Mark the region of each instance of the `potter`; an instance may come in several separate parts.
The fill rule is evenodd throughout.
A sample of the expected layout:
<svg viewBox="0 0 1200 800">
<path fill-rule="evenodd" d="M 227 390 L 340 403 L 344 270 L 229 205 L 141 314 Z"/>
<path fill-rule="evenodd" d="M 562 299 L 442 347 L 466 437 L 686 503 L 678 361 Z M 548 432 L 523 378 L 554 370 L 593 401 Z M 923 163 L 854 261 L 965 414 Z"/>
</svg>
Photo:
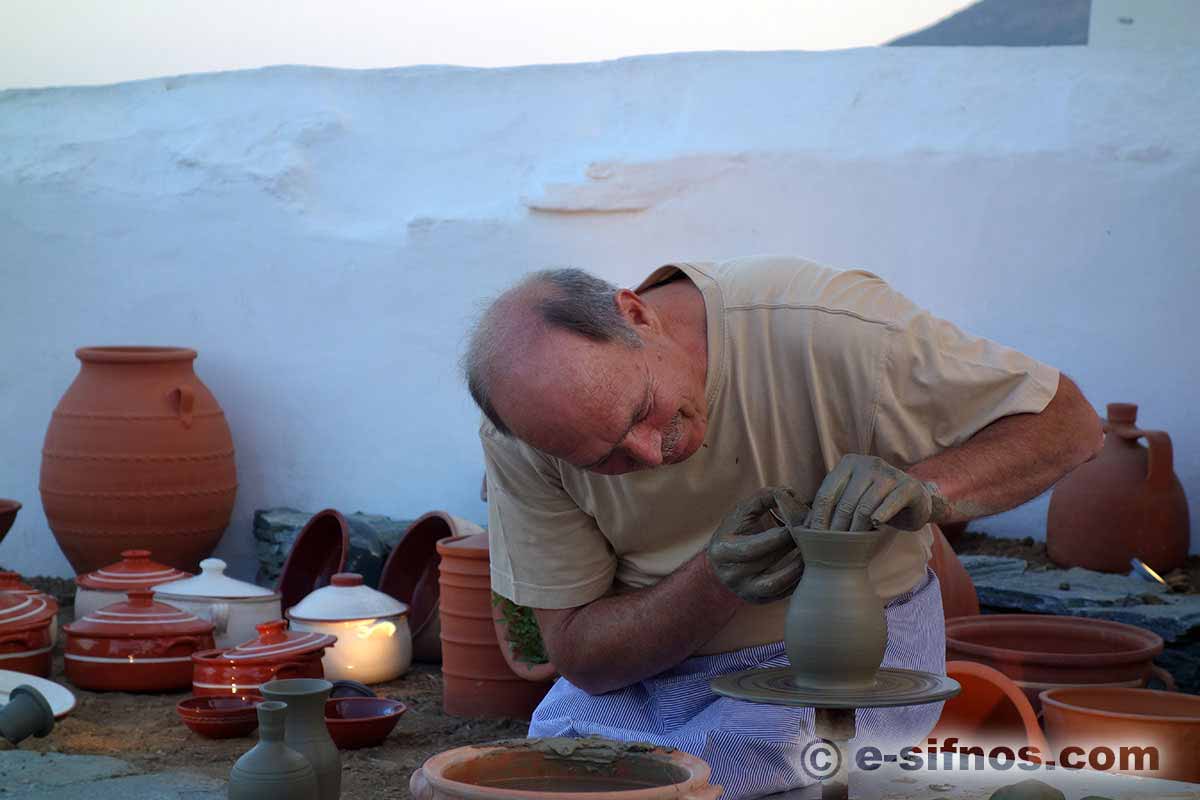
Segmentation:
<svg viewBox="0 0 1200 800">
<path fill-rule="evenodd" d="M 811 783 L 795 764 L 812 731 L 812 709 L 764 707 L 711 693 L 709 680 L 746 669 L 788 667 L 783 637 L 791 594 L 807 569 L 791 531 L 857 532 L 886 527 L 860 576 L 879 598 L 887 633 L 884 667 L 943 672 L 942 612 L 937 581 L 927 567 L 932 523 L 948 523 L 999 512 L 1032 498 L 1096 451 L 1102 438 L 1098 417 L 1073 382 L 1054 368 L 999 344 L 979 339 L 928 313 L 867 272 L 831 270 L 794 257 L 754 257 L 714 263 L 680 263 L 659 268 L 635 289 L 619 289 L 576 269 L 534 273 L 495 300 L 476 324 L 464 360 L 468 389 L 483 411 L 480 435 L 486 460 L 492 588 L 514 602 L 534 609 L 550 657 L 563 675 L 534 714 L 529 735 L 575 737 L 594 733 L 676 747 L 708 759 L 727 799 L 761 795 Z M 876 710 L 858 721 L 859 739 L 918 741 L 934 726 L 941 705 Z M 837 644 L 804 643 L 802 636 L 791 655 L 817 681 L 828 681 Z M 845 644 L 874 624 L 858 614 Z M 829 603 L 818 590 L 810 602 Z"/>
</svg>

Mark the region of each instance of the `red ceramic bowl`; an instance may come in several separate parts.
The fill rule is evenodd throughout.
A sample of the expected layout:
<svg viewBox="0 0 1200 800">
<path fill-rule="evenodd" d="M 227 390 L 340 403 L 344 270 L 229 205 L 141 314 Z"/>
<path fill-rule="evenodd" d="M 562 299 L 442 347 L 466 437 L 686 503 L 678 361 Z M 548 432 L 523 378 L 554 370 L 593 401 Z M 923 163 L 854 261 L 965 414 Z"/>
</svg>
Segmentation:
<svg viewBox="0 0 1200 800">
<path fill-rule="evenodd" d="M 225 696 L 193 696 L 180 701 L 176 707 L 179 718 L 192 730 L 203 737 L 215 739 L 246 737 L 258 727 L 256 705 L 260 698 L 250 695 L 229 695 Z"/>
<path fill-rule="evenodd" d="M 347 697 L 327 700 L 325 708 L 326 725 L 338 749 L 354 749 L 377 746 L 384 741 L 397 724 L 399 717 L 408 709 L 402 702 L 385 698 L 373 697 Z"/>
</svg>

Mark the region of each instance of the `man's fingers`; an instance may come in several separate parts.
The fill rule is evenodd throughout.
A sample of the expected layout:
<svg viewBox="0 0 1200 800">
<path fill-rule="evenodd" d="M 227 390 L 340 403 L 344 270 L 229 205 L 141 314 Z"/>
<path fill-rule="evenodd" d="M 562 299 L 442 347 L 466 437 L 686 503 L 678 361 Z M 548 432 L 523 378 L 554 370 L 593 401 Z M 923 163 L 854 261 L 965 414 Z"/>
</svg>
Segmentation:
<svg viewBox="0 0 1200 800">
<path fill-rule="evenodd" d="M 835 506 L 850 480 L 853 473 L 853 462 L 843 459 L 834 470 L 827 475 L 820 486 L 812 504 L 812 509 L 804 526 L 813 529 L 828 529 Z"/>
<path fill-rule="evenodd" d="M 923 496 L 922 486 L 915 482 L 905 482 L 896 487 L 875 510 L 871 517 L 871 523 L 876 527 L 887 523 L 907 508 L 917 508 Z"/>
<path fill-rule="evenodd" d="M 872 528 L 872 518 L 876 510 L 893 489 L 894 483 L 886 483 L 876 482 L 861 497 L 853 514 L 849 531 L 866 531 Z"/>
<path fill-rule="evenodd" d="M 789 530 L 784 527 L 776 527 L 760 533 L 736 535 L 724 538 L 714 543 L 710 551 L 712 558 L 717 561 L 745 563 L 762 559 L 795 546 Z"/>
<path fill-rule="evenodd" d="M 805 565 L 799 550 L 795 550 L 776 563 L 772 568 L 752 579 L 747 586 L 747 593 L 756 597 L 759 602 L 768 602 L 785 596 L 792 591 L 803 575 Z"/>
<path fill-rule="evenodd" d="M 856 510 L 859 506 L 860 500 L 873 485 L 871 475 L 860 472 L 854 474 L 835 506 L 835 511 L 828 528 L 835 531 L 849 531 Z"/>
<path fill-rule="evenodd" d="M 809 511 L 808 507 L 796 498 L 791 489 L 774 489 L 774 496 L 776 507 L 786 524 L 790 526 L 803 526 Z"/>
</svg>

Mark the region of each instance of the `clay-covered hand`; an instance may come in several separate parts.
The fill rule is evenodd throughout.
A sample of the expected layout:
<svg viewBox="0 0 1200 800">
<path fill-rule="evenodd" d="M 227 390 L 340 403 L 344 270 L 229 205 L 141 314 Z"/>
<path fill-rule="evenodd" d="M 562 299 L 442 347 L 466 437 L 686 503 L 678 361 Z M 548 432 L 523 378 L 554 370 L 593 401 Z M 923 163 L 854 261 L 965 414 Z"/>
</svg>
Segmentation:
<svg viewBox="0 0 1200 800">
<path fill-rule="evenodd" d="M 777 524 L 802 508 L 789 489 L 769 487 L 763 489 L 739 505 L 727 516 L 713 534 L 707 550 L 707 557 L 715 573 L 722 583 L 741 599 L 753 603 L 767 603 L 790 595 L 803 574 L 804 562 L 787 526 Z M 771 515 L 773 509 L 779 516 Z"/>
<path fill-rule="evenodd" d="M 848 454 L 843 457 L 835 469 L 826 476 L 813 500 L 806 524 L 809 528 L 847 531 L 863 531 L 886 524 L 904 530 L 918 530 L 931 521 L 945 508 L 946 502 L 935 483 L 923 481 L 875 456 Z"/>
</svg>

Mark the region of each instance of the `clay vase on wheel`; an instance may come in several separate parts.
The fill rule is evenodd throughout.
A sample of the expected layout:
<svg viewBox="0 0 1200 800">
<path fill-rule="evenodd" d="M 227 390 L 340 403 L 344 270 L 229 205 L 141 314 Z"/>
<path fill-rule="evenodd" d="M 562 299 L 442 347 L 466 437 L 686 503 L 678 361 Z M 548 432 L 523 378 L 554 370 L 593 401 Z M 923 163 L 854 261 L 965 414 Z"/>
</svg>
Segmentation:
<svg viewBox="0 0 1200 800">
<path fill-rule="evenodd" d="M 1064 477 L 1052 491 L 1047 520 L 1047 553 L 1060 566 L 1078 566 L 1098 571 L 1126 573 L 1130 570 L 1134 556 L 1161 574 L 1182 566 L 1187 556 L 1190 539 L 1189 513 L 1184 490 L 1174 472 L 1171 438 L 1164 432 L 1136 428 L 1137 405 L 1128 403 L 1110 403 L 1107 408 L 1106 435 L 1101 453 Z M 1145 438 L 1148 448 L 1138 443 Z"/>
<path fill-rule="evenodd" d="M 287 703 L 287 713 L 284 742 L 308 760 L 316 775 L 318 789 L 317 800 L 339 800 L 341 781 L 341 757 L 329 733 L 325 720 L 325 704 L 332 689 L 332 683 L 322 679 L 299 678 L 270 681 L 261 685 L 260 691 L 267 700 Z"/>
<path fill-rule="evenodd" d="M 814 530 L 794 526 L 791 531 L 804 559 L 804 574 L 791 599 L 785 622 L 785 643 L 795 683 L 805 687 L 849 691 L 871 688 L 883 658 L 887 642 L 887 628 L 883 605 L 868 577 L 867 566 L 891 532 L 885 529 L 857 532 Z"/>
<path fill-rule="evenodd" d="M 229 522 L 237 488 L 232 438 L 222 410 L 213 396 L 192 370 L 195 350 L 164 347 L 92 347 L 76 350 L 82 369 L 55 408 L 44 442 L 40 487 L 47 519 L 61 548 L 77 574 L 89 572 L 119 560 L 122 550 L 150 549 L 161 563 L 194 573 L 200 560 L 211 553 Z"/>
</svg>

